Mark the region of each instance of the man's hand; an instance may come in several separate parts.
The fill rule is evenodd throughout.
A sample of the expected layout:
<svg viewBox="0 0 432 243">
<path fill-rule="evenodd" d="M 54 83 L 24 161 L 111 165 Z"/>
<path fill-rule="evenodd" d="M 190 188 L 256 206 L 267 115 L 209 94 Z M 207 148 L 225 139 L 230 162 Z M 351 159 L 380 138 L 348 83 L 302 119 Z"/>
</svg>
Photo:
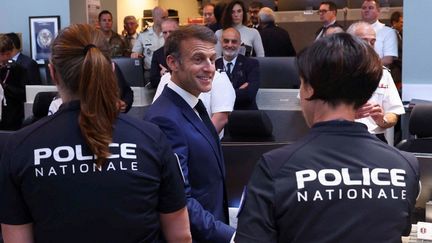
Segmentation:
<svg viewBox="0 0 432 243">
<path fill-rule="evenodd" d="M 118 108 L 120 112 L 125 112 L 127 107 L 127 105 L 123 100 L 119 100 L 117 104 Z"/>
<path fill-rule="evenodd" d="M 131 54 L 131 58 L 142 58 L 145 57 L 141 54 L 134 52 L 132 53 Z"/>
</svg>

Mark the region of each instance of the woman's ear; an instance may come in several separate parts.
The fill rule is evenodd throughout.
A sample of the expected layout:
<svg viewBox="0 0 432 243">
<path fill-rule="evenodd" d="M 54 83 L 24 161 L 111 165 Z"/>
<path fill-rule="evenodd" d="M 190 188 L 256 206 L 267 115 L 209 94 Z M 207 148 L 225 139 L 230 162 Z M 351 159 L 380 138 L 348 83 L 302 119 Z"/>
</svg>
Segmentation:
<svg viewBox="0 0 432 243">
<path fill-rule="evenodd" d="M 49 71 L 51 78 L 53 81 L 55 85 L 59 85 L 57 74 L 54 66 L 52 63 L 51 63 L 48 64 Z"/>
</svg>

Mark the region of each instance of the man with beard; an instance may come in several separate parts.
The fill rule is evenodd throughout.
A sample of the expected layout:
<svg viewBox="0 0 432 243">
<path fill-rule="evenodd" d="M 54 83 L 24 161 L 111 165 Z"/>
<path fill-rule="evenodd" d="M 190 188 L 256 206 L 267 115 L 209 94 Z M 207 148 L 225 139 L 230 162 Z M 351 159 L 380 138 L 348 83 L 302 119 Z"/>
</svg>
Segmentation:
<svg viewBox="0 0 432 243">
<path fill-rule="evenodd" d="M 224 70 L 230 79 L 236 93 L 236 99 L 234 107 L 234 110 L 257 110 L 256 97 L 260 82 L 259 79 L 259 62 L 255 59 L 249 58 L 239 54 L 241 39 L 239 31 L 231 27 L 223 31 L 221 38 L 223 56 L 216 60 L 216 68 L 220 70 Z"/>
</svg>

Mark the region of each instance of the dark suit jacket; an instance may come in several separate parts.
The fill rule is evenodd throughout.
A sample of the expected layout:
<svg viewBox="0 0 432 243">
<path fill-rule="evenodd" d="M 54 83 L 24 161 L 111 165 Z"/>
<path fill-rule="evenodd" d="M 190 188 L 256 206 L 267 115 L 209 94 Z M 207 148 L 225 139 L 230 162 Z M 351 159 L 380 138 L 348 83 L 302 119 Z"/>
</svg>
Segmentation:
<svg viewBox="0 0 432 243">
<path fill-rule="evenodd" d="M 319 35 L 322 30 L 325 29 L 325 30 L 330 27 L 337 27 L 344 28 L 336 21 L 335 23 L 326 27 L 324 27 L 324 26 L 318 29 L 315 33 L 315 38 Z"/>
<path fill-rule="evenodd" d="M 10 70 L 8 77 L 6 79 L 7 69 L 5 68 L 0 69 L 0 81 L 6 80 L 1 85 L 3 86 L 5 102 L 1 102 L 2 110 L 0 126 L 0 130 L 17 130 L 21 127 L 24 116 L 25 89 L 25 72 L 24 68 L 20 65 L 15 63 Z"/>
<path fill-rule="evenodd" d="M 150 75 L 150 81 L 151 85 L 153 88 L 157 88 L 161 78 L 160 71 L 161 71 L 160 64 L 165 67 L 168 68 L 166 61 L 166 59 L 164 53 L 164 48 L 163 46 L 157 50 L 153 53 L 151 64 Z"/>
<path fill-rule="evenodd" d="M 214 23 L 214 24 L 207 25 L 205 26 L 209 28 L 214 32 L 215 32 L 220 29 L 222 29 L 222 26 L 218 23 Z"/>
<path fill-rule="evenodd" d="M 271 57 L 278 56 L 296 56 L 296 52 L 293 46 L 289 35 L 287 31 L 279 27 L 272 23 L 271 23 L 266 26 L 262 26 L 259 30 L 263 44 L 265 52 L 265 56 Z"/>
<path fill-rule="evenodd" d="M 225 169 L 224 162 L 219 141 L 214 138 L 211 133 L 193 110 L 182 97 L 166 86 L 160 96 L 149 108 L 145 113 L 144 120 L 152 122 L 158 125 L 167 136 L 173 150 L 177 155 L 181 165 L 185 180 L 185 189 L 187 200 L 187 205 L 191 227 L 191 231 L 194 242 L 228 242 L 234 233 L 234 229 L 228 226 L 227 198 L 224 180 L 225 176 Z"/>
<path fill-rule="evenodd" d="M 20 54 L 15 62 L 20 65 L 24 68 L 25 72 L 25 78 L 24 76 L 25 85 L 40 85 L 42 84 L 40 76 L 40 73 L 38 65 L 34 60 L 27 56 L 21 53 Z"/>
<path fill-rule="evenodd" d="M 239 54 L 236 61 L 235 65 L 230 75 L 228 75 L 236 93 L 236 98 L 234 108 L 234 110 L 257 110 L 258 108 L 256 102 L 256 95 L 260 85 L 260 80 L 259 64 L 256 59 L 249 58 Z M 216 60 L 216 68 L 220 70 L 224 70 L 223 57 Z M 247 82 L 249 83 L 248 87 L 244 89 L 239 89 L 240 86 Z"/>
</svg>

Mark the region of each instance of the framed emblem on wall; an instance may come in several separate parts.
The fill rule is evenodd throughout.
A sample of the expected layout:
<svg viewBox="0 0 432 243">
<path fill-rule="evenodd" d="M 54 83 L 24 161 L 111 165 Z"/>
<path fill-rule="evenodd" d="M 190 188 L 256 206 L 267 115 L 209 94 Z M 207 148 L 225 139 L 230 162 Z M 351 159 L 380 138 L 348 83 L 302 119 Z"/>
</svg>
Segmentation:
<svg viewBox="0 0 432 243">
<path fill-rule="evenodd" d="M 42 64 L 50 58 L 51 50 L 51 45 L 57 35 L 60 28 L 60 16 L 29 16 L 30 41 L 30 46 L 31 56 L 34 60 L 40 64 Z"/>
</svg>

